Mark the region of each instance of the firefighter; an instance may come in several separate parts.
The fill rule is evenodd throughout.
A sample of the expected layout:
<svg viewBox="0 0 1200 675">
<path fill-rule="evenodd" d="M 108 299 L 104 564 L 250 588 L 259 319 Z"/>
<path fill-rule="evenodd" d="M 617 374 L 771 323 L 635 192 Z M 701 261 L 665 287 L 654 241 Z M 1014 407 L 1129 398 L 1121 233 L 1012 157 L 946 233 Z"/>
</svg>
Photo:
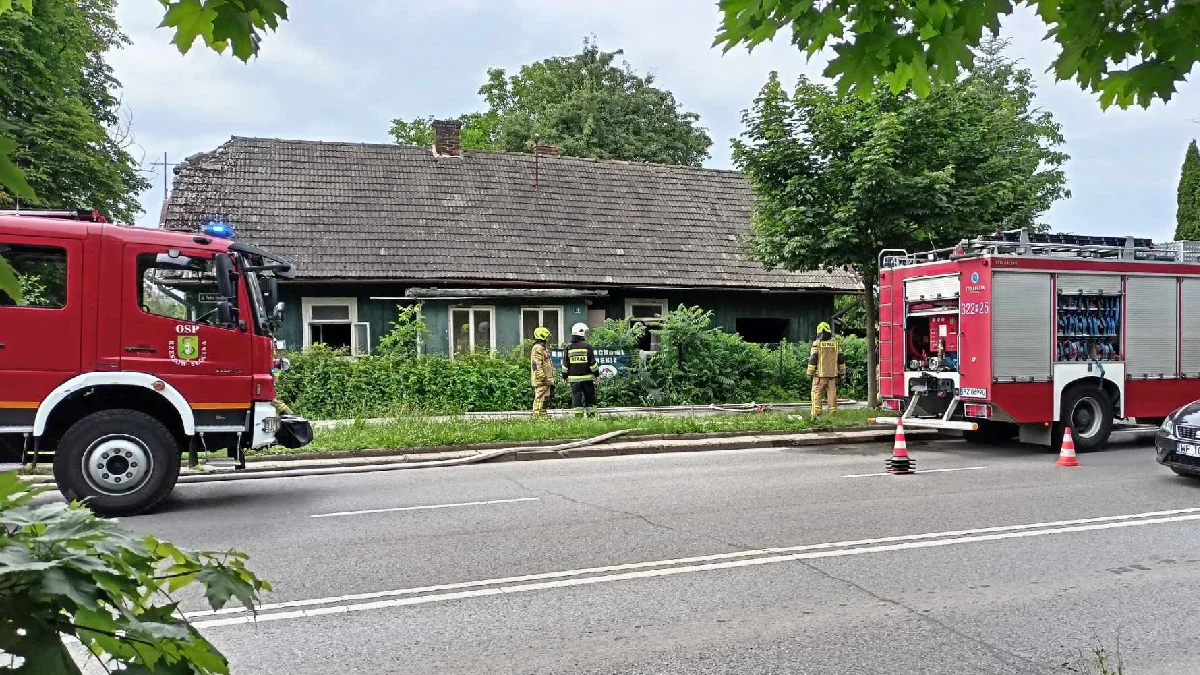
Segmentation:
<svg viewBox="0 0 1200 675">
<path fill-rule="evenodd" d="M 830 325 L 826 322 L 821 322 L 817 328 L 817 338 L 812 344 L 807 370 L 807 374 L 812 380 L 811 401 L 811 414 L 815 417 L 821 413 L 821 398 L 823 393 L 828 401 L 828 409 L 831 414 L 837 412 L 837 380 L 846 376 L 845 357 L 841 350 L 839 342 L 834 339 Z"/>
<path fill-rule="evenodd" d="M 551 334 L 547 327 L 537 327 L 534 332 L 534 343 L 532 348 L 530 360 L 531 372 L 531 383 L 534 390 L 533 413 L 534 418 L 543 419 L 547 417 L 547 403 L 553 398 L 555 387 L 555 374 L 550 354 L 546 344 Z"/>
<path fill-rule="evenodd" d="M 599 370 L 593 348 L 586 340 L 587 324 L 577 323 L 572 328 L 572 338 L 564 356 L 562 377 L 570 383 L 572 391 L 572 403 L 576 415 L 594 416 L 597 403 L 595 385 Z"/>
</svg>

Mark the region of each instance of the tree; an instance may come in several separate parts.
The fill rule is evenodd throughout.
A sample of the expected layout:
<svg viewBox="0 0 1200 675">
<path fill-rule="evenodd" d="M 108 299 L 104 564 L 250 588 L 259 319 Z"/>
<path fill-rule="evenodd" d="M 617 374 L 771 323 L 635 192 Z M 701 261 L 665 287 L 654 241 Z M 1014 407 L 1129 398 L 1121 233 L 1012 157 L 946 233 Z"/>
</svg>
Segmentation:
<svg viewBox="0 0 1200 675">
<path fill-rule="evenodd" d="M 68 650 L 64 637 L 77 639 L 111 672 L 213 675 L 230 673 L 226 659 L 189 624 L 172 594 L 191 585 L 201 586 L 210 607 L 218 610 L 233 599 L 253 612 L 260 592 L 271 587 L 245 568 L 245 554 L 234 552 L 188 552 L 151 536 L 137 536 L 123 530 L 116 522 L 98 518 L 80 504 L 32 503 L 42 488 L 26 488 L 15 472 L 0 473 L 0 672 L 35 675 L 78 675 L 83 672 Z"/>
<path fill-rule="evenodd" d="M 497 119 L 493 113 L 467 113 L 456 118 L 462 124 L 460 146 L 464 149 L 492 149 L 496 147 L 495 131 Z M 432 128 L 433 116 L 410 120 L 394 119 L 389 132 L 397 144 L 414 145 L 432 147 L 434 142 L 434 133 Z"/>
<path fill-rule="evenodd" d="M 258 53 L 262 32 L 277 29 L 279 22 L 287 19 L 287 6 L 285 0 L 160 0 L 165 10 L 162 26 L 176 31 L 172 42 L 186 55 L 198 37 L 210 48 L 220 53 L 231 47 L 233 54 L 244 62 Z M 12 159 L 20 146 L 13 134 L 21 128 L 6 109 L 0 117 L 0 203 L 13 198 L 38 203 L 38 195 L 23 171 Z M 111 121 L 102 112 L 109 111 L 115 121 L 115 109 L 108 86 L 117 84 L 108 67 L 93 52 L 88 55 L 84 80 L 90 96 L 91 112 L 101 111 L 98 121 L 103 124 Z M 91 44 L 108 45 L 100 53 L 124 42 L 112 18 L 111 7 L 107 13 L 97 12 L 105 3 L 88 0 L 79 6 L 90 11 L 89 20 L 101 19 L 98 25 L 92 27 Z M 59 125 L 69 130 L 80 122 L 84 112 L 72 103 L 59 101 L 59 106 L 53 108 L 54 115 L 47 115 L 44 126 L 29 133 L 48 142 Z M 0 258 L 0 291 L 13 298 L 21 297 L 15 274 L 4 260 Z M 129 180 L 130 192 L 145 188 L 136 185 L 120 165 L 111 166 L 107 179 Z M 37 21 L 33 0 L 15 0 L 17 8 Z M 96 129 L 75 127 L 81 133 L 71 142 L 86 142 L 97 138 Z M 0 26 L 10 18 L 4 16 L 13 10 L 13 0 L 0 0 Z M 0 108 L 6 108 L 3 101 L 14 93 L 4 79 L 0 77 Z M 35 63 L 47 60 L 53 64 L 61 55 L 41 53 L 36 55 Z M 4 66 L 9 67 L 8 43 L 0 36 L 0 52 L 5 54 Z M 105 150 L 111 153 L 123 149 L 118 140 L 114 145 L 105 145 Z M 17 45 L 22 46 L 19 34 Z"/>
<path fill-rule="evenodd" d="M 913 2 L 866 0 L 815 3 L 810 0 L 719 0 L 722 19 L 714 44 L 729 50 L 740 44 L 750 48 L 774 38 L 780 30 L 790 31 L 793 44 L 810 57 L 829 46 L 836 53 L 824 75 L 837 78 L 841 94 L 856 86 L 861 95 L 868 96 L 876 82 L 887 81 L 895 94 L 910 86 L 920 97 L 929 94 L 931 82 L 953 83 L 962 69 L 974 65 L 973 50 L 982 44 L 985 29 L 996 37 L 1003 19 L 1021 5 L 1033 8 L 1049 29 L 1047 34 L 1061 49 L 1051 68 L 1059 81 L 1074 79 L 1082 89 L 1098 94 L 1102 109 L 1115 103 L 1123 108 L 1135 103 L 1145 107 L 1157 98 L 1167 102 L 1200 57 L 1200 4 L 1193 2 L 1135 2 L 1111 4 L 1057 0 L 917 0 Z"/>
<path fill-rule="evenodd" d="M 581 54 L 550 58 L 522 67 L 517 75 L 509 75 L 501 68 L 488 69 L 488 80 L 479 90 L 487 105 L 487 111 L 464 116 L 463 146 L 519 152 L 530 152 L 536 143 L 557 144 L 562 155 L 697 166 L 706 158 L 712 142 L 696 113 L 683 112 L 671 92 L 656 87 L 653 74 L 639 75 L 626 63 L 615 65 L 622 51 L 602 52 L 593 40 L 585 40 Z M 396 142 L 431 146 L 432 136 L 428 118 L 409 121 L 394 119 L 391 132 Z"/>
<path fill-rule="evenodd" d="M 35 202 L 48 208 L 97 208 L 116 220 L 130 221 L 141 210 L 136 196 L 150 185 L 137 171 L 137 162 L 128 151 L 128 136 L 120 127 L 118 115 L 120 103 L 114 92 L 120 87 L 104 59 L 106 53 L 129 42 L 117 27 L 113 14 L 117 0 L 37 0 L 31 13 L 11 12 L 0 18 L 0 53 L 5 54 L 5 67 L 0 73 L 0 108 L 10 125 L 14 145 L 9 158 L 24 171 L 25 179 L 39 197 Z M 0 207 L 11 205 L 19 196 L 0 189 Z"/>
<path fill-rule="evenodd" d="M 1175 235 L 1175 240 L 1200 240 L 1200 151 L 1197 146 L 1196 140 L 1192 140 L 1186 153 L 1177 190 L 1177 229 Z"/>
<path fill-rule="evenodd" d="M 173 29 L 175 33 L 172 41 L 185 55 L 198 38 L 220 54 L 229 48 L 242 62 L 257 54 L 263 31 L 277 29 L 279 22 L 287 19 L 287 6 L 285 0 L 159 0 L 166 11 L 161 26 Z M 93 113 L 98 109 L 114 111 L 107 86 L 116 84 L 108 67 L 99 59 L 106 50 L 125 42 L 112 17 L 111 1 L 87 0 L 78 4 L 89 20 L 99 20 L 90 39 L 105 48 L 89 54 L 85 64 L 84 78 L 92 100 L 85 99 Z M 12 135 L 19 122 L 6 109 L 0 119 L 0 187 L 15 197 L 37 202 L 37 193 L 18 164 L 11 157 L 19 144 Z M 50 3 L 39 0 L 36 12 L 34 0 L 15 0 L 17 9 L 24 11 L 26 22 L 19 25 L 28 30 L 36 29 L 41 33 L 47 32 L 44 27 L 36 27 L 28 21 L 41 22 L 41 9 Z M 57 109 L 58 116 L 50 121 L 60 124 L 81 114 L 78 108 Z M 13 10 L 13 0 L 0 0 L 0 22 L 13 19 L 3 16 Z M 0 101 L 19 92 L 6 89 L 6 83 L 0 81 Z M 0 52 L 5 53 L 5 67 L 11 63 L 7 44 L 0 41 Z M 86 36 L 74 35 L 70 38 L 89 40 Z M 61 55 L 51 55 L 49 66 Z M 98 122 L 110 122 L 100 114 Z M 61 36 L 65 43 L 69 36 Z M 106 5 L 110 11 L 102 11 Z"/>
<path fill-rule="evenodd" d="M 869 372 L 874 374 L 876 361 L 876 304 L 877 253 L 882 249 L 941 245 L 994 230 L 1037 226 L 1037 216 L 1058 199 L 1068 195 L 1061 167 L 1068 157 L 1055 149 L 1064 139 L 1049 113 L 1034 109 L 1032 75 L 1001 56 L 1002 42 L 984 43 L 974 72 L 919 99 L 910 89 L 896 94 L 886 87 L 875 87 L 867 98 L 835 92 L 802 76 L 793 94 L 788 96 L 774 73 L 744 116 L 743 138 L 734 142 L 734 160 L 749 178 L 757 196 L 752 223 L 752 254 L 769 267 L 804 270 L 852 267 L 863 280 Z M 876 378 L 870 377 L 869 401 L 876 402 Z"/>
</svg>

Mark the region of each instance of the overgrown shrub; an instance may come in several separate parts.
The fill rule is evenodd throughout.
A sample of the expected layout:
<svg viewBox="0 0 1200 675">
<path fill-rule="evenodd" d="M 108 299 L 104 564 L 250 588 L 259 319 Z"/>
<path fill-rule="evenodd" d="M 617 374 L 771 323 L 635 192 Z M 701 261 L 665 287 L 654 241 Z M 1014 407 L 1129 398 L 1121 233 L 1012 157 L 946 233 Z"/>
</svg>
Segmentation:
<svg viewBox="0 0 1200 675">
<path fill-rule="evenodd" d="M 525 409 L 531 403 L 527 344 L 505 353 L 459 355 L 452 359 L 437 355 L 417 355 L 415 345 L 425 328 L 416 310 L 396 321 L 375 355 L 352 359 L 321 344 L 291 358 L 292 368 L 279 376 L 278 397 L 300 413 L 318 419 L 386 416 L 411 412 L 450 413 Z M 745 342 L 740 336 L 712 326 L 712 314 L 698 308 L 681 307 L 670 312 L 659 332 L 661 350 L 643 360 L 635 355 L 645 327 L 611 319 L 592 330 L 589 339 L 596 348 L 627 349 L 634 355 L 629 368 L 617 377 L 600 381 L 597 392 L 605 406 L 638 406 L 807 400 L 812 385 L 805 373 L 810 345 L 784 342 L 773 349 Z M 865 340 L 851 336 L 843 339 L 850 378 L 839 394 L 862 399 L 866 393 Z M 569 387 L 560 381 L 552 404 L 556 407 L 570 406 Z"/>
</svg>

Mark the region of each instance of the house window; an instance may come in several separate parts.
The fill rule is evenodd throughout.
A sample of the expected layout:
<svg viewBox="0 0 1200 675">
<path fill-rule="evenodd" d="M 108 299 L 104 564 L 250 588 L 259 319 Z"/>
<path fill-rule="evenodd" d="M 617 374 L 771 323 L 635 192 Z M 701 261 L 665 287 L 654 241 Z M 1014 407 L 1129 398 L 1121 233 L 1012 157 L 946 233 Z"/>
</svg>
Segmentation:
<svg viewBox="0 0 1200 675">
<path fill-rule="evenodd" d="M 533 332 L 539 326 L 545 326 L 550 332 L 550 337 L 547 342 L 552 345 L 561 344 L 563 332 L 563 313 L 561 307 L 524 307 L 522 311 L 522 335 L 524 340 L 534 340 Z"/>
<path fill-rule="evenodd" d="M 495 349 L 494 307 L 454 307 L 449 310 L 450 314 L 450 354 L 454 354 Z"/>
<path fill-rule="evenodd" d="M 659 336 L 655 329 L 661 326 L 668 312 L 668 304 L 666 299 L 627 299 L 625 305 L 626 318 L 632 323 L 642 323 L 647 329 L 639 345 L 639 350 L 655 352 L 659 350 Z"/>
<path fill-rule="evenodd" d="M 630 299 L 625 302 L 626 318 L 633 322 L 662 321 L 668 312 L 668 305 L 667 300 L 663 299 L 648 300 L 644 299 Z"/>
<path fill-rule="evenodd" d="M 353 355 L 364 355 L 370 353 L 370 331 L 368 323 L 357 321 L 357 298 L 302 298 L 302 305 L 304 324 L 304 345 L 306 349 L 316 344 L 323 344 L 333 349 L 342 349 Z"/>
<path fill-rule="evenodd" d="M 746 342 L 761 344 L 774 344 L 782 342 L 786 337 L 789 323 L 787 319 L 775 318 L 737 318 L 736 323 L 736 330 Z"/>
</svg>

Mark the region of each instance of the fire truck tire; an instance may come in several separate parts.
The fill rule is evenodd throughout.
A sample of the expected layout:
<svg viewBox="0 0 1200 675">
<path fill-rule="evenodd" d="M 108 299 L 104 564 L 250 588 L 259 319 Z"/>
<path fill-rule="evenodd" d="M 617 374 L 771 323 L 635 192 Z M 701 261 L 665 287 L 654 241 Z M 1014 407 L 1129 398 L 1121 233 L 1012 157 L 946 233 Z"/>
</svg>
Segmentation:
<svg viewBox="0 0 1200 675">
<path fill-rule="evenodd" d="M 180 469 L 180 457 L 178 445 L 174 437 L 164 425 L 152 416 L 134 410 L 117 409 L 95 412 L 81 419 L 69 428 L 60 441 L 55 453 L 54 472 L 60 491 L 68 499 L 82 499 L 97 514 L 107 516 L 128 516 L 148 511 L 168 496 L 177 481 Z"/>
<path fill-rule="evenodd" d="M 1078 451 L 1089 451 L 1096 450 L 1107 442 L 1114 425 L 1113 405 L 1109 395 L 1097 387 L 1089 385 L 1070 387 L 1064 395 L 1060 422 L 1055 425 L 1054 448 L 1058 449 L 1061 445 L 1062 431 L 1065 425 L 1071 427 L 1073 440 Z"/>
</svg>

